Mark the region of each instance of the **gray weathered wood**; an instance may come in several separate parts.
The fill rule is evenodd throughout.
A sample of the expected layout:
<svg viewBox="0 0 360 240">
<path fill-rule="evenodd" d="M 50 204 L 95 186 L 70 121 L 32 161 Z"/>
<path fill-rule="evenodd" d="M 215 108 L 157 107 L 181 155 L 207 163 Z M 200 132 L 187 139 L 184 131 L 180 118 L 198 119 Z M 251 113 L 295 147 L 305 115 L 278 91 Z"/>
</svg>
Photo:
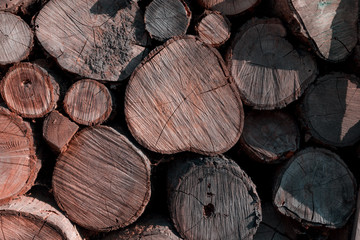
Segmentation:
<svg viewBox="0 0 360 240">
<path fill-rule="evenodd" d="M 259 4 L 260 0 L 249 0 L 245 1 L 241 0 L 197 0 L 198 3 L 205 8 L 213 10 L 218 11 L 226 15 L 234 15 L 242 13 L 247 10 L 254 8 L 257 4 Z"/>
</svg>

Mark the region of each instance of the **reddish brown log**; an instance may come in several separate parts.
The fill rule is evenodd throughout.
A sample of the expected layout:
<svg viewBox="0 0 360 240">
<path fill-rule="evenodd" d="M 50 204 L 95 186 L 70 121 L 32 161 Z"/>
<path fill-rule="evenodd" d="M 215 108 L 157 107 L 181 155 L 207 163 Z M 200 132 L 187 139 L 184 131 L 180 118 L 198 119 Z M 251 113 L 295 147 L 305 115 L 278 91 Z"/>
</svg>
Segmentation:
<svg viewBox="0 0 360 240">
<path fill-rule="evenodd" d="M 234 15 L 239 14 L 247 10 L 254 8 L 260 1 L 258 0 L 248 0 L 246 1 L 240 0 L 197 0 L 198 3 L 205 8 L 213 10 L 218 11 L 226 15 Z"/>
<path fill-rule="evenodd" d="M 39 7 L 47 1 L 45 0 L 1 0 L 0 3 L 0 11 L 4 11 L 19 15 L 30 15 L 34 14 L 35 11 L 38 11 L 37 7 Z"/>
</svg>

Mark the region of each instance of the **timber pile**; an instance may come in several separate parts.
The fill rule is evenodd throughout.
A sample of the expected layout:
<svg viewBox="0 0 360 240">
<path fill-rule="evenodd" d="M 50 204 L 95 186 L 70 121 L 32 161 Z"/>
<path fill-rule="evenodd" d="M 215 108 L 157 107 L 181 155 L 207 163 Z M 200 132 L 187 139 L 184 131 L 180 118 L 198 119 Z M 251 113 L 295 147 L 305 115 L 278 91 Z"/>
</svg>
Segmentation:
<svg viewBox="0 0 360 240">
<path fill-rule="evenodd" d="M 359 4 L 357 0 L 311 1 L 307 0 L 127 0 L 0 0 L 0 239 L 133 240 L 141 239 L 234 240 L 360 240 L 360 202 L 358 183 L 360 179 L 360 61 Z"/>
</svg>

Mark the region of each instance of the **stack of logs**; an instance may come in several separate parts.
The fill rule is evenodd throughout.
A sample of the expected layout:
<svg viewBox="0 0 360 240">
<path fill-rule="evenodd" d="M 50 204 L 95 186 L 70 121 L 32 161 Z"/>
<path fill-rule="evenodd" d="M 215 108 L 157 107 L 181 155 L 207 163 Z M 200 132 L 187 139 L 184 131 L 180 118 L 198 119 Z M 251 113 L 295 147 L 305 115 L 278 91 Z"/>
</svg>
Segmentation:
<svg viewBox="0 0 360 240">
<path fill-rule="evenodd" d="M 358 39 L 359 0 L 232 0 L 86 0 L 0 0 L 0 239 L 108 239 L 269 240 L 307 239 L 360 240 L 360 202 L 357 209 L 358 183 L 360 177 L 360 43 Z"/>
</svg>

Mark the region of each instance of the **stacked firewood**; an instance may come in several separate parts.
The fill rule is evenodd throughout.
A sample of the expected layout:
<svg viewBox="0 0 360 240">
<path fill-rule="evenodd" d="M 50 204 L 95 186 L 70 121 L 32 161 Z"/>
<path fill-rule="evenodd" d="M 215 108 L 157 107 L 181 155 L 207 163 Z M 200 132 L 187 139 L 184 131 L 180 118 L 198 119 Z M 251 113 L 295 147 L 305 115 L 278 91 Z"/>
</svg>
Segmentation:
<svg viewBox="0 0 360 240">
<path fill-rule="evenodd" d="M 301 239 L 360 240 L 360 207 L 357 184 L 360 177 L 360 57 L 358 37 L 359 4 L 357 0 L 232 0 L 78 0 L 0 0 L 0 239 L 106 239 L 271 240 Z"/>
</svg>

